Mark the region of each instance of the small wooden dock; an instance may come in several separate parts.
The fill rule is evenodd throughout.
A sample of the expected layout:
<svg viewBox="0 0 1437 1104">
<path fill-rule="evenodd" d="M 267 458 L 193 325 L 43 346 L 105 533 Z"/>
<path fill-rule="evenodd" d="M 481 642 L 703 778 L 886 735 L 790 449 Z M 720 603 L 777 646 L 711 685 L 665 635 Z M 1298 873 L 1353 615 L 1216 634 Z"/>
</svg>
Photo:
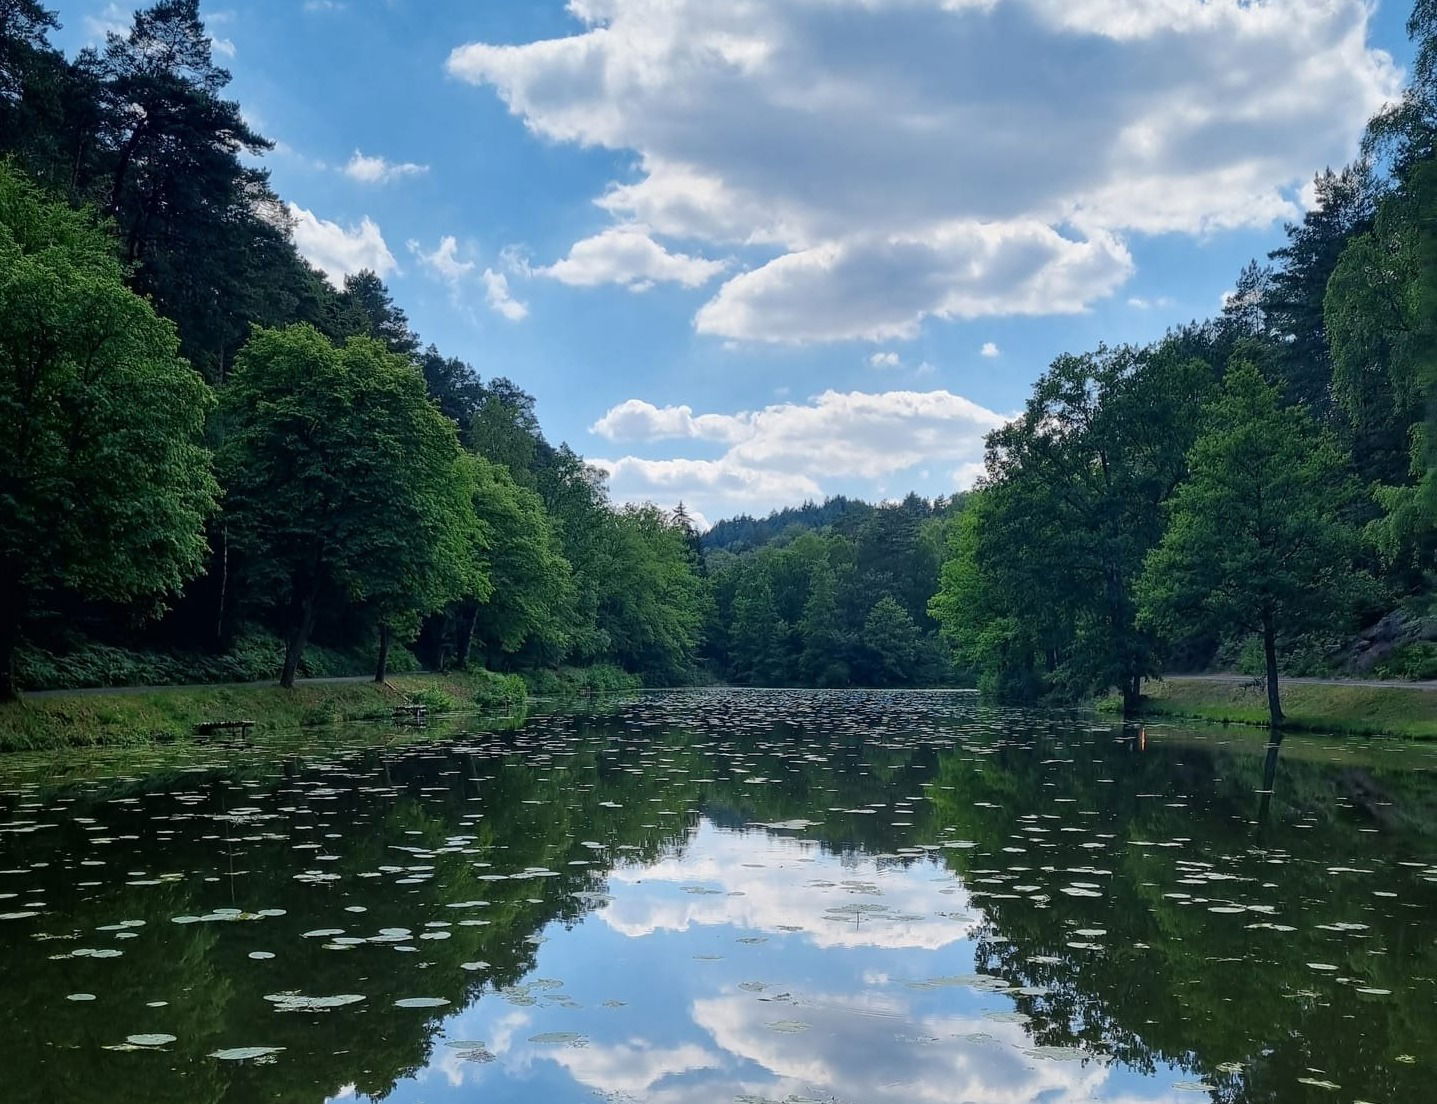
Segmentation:
<svg viewBox="0 0 1437 1104">
<path fill-rule="evenodd" d="M 203 722 L 195 725 L 194 732 L 200 743 L 215 738 L 223 738 L 228 742 L 248 743 L 255 725 L 253 720 L 226 720 Z"/>
</svg>

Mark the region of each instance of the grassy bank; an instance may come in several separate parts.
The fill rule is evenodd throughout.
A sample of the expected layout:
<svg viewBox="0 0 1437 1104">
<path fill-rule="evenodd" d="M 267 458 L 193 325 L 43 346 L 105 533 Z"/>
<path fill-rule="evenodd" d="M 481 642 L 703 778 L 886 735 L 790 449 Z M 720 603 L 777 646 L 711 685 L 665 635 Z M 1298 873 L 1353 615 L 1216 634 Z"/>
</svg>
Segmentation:
<svg viewBox="0 0 1437 1104">
<path fill-rule="evenodd" d="M 1282 686 L 1282 701 L 1288 730 L 1355 735 L 1388 735 L 1416 739 L 1437 739 L 1437 693 L 1425 690 L 1296 683 Z M 1264 687 L 1250 682 L 1221 682 L 1174 678 L 1146 683 L 1143 709 L 1146 715 L 1192 718 L 1219 722 L 1267 726 L 1268 720 Z"/>
<path fill-rule="evenodd" d="M 435 712 L 511 708 L 522 704 L 528 691 L 522 679 L 482 672 L 396 675 L 382 686 L 369 681 L 299 685 L 289 692 L 270 686 L 198 686 L 149 691 L 33 697 L 0 708 L 0 751 L 154 743 L 190 738 L 197 724 L 214 721 L 253 720 L 258 731 L 286 730 L 355 720 L 388 719 L 396 705 L 420 701 Z"/>
</svg>

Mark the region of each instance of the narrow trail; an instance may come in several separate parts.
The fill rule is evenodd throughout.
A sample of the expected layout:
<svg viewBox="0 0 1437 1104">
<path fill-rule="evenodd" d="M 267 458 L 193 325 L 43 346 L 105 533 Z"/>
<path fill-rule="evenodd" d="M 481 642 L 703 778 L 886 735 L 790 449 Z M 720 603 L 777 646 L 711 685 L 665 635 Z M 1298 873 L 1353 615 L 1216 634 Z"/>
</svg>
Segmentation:
<svg viewBox="0 0 1437 1104">
<path fill-rule="evenodd" d="M 93 695 L 137 694 L 214 689 L 248 689 L 279 688 L 278 679 L 250 682 L 172 684 L 151 686 L 141 685 L 32 691 L 27 691 L 22 695 L 26 699 L 39 699 L 64 696 Z M 373 682 L 373 675 L 296 679 L 296 686 L 313 686 Z"/>
<path fill-rule="evenodd" d="M 1417 681 L 1298 677 L 1282 677 L 1279 685 L 1316 685 L 1378 689 L 1403 689 L 1427 691 L 1437 691 L 1437 680 Z M 1223 682 L 1228 683 L 1259 682 L 1262 677 L 1238 674 L 1171 674 L 1164 677 L 1166 681 L 1180 682 L 1193 681 Z"/>
<path fill-rule="evenodd" d="M 279 688 L 277 679 L 249 682 L 172 684 L 148 686 L 143 685 L 28 691 L 22 695 L 27 699 L 42 699 L 51 697 L 156 693 L 210 689 L 248 689 Z M 1300 677 L 1282 677 L 1281 685 L 1316 685 L 1376 689 L 1402 689 L 1437 692 L 1437 680 L 1415 681 Z M 1172 674 L 1164 676 L 1165 681 L 1180 682 L 1256 683 L 1261 677 L 1232 673 L 1209 674 Z M 298 679 L 296 686 L 316 686 L 372 682 L 372 675 Z M 407 674 L 425 674 L 430 672 L 407 672 Z"/>
</svg>

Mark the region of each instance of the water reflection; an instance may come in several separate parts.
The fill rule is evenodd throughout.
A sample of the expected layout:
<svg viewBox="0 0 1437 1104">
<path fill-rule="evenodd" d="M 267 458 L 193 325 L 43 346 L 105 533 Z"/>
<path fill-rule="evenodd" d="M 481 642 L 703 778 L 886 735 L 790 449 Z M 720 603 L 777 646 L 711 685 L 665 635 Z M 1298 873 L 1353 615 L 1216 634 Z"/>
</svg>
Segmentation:
<svg viewBox="0 0 1437 1104">
<path fill-rule="evenodd" d="M 13 760 L 0 787 L 0 948 L 8 1101 L 584 1101 L 971 1101 L 975 1102 L 1425 1100 L 1437 1036 L 1437 787 L 1432 749 L 1290 738 L 1280 748 L 1236 730 L 1126 729 L 1085 717 L 979 711 L 967 697 L 912 694 L 698 693 L 648 697 L 609 714 L 537 717 L 518 729 L 371 748 L 355 733 L 320 755 L 244 756 L 58 780 Z"/>
</svg>

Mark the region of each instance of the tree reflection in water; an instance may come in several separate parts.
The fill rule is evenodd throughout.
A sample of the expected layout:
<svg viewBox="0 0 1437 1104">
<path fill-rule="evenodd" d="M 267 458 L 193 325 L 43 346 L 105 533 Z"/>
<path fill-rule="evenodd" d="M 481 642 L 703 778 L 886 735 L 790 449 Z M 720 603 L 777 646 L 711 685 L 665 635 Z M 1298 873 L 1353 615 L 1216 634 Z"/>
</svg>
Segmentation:
<svg viewBox="0 0 1437 1104">
<path fill-rule="evenodd" d="M 1396 744 L 1270 743 L 1239 730 L 1116 727 L 1088 715 L 985 711 L 961 695 L 699 692 L 649 696 L 600 713 L 539 716 L 511 732 L 429 737 L 405 747 L 373 746 L 380 734 L 353 731 L 329 751 L 182 764 L 134 762 L 56 784 L 47 769 L 16 760 L 5 768 L 0 900 L 7 1101 L 323 1101 L 336 1098 L 529 1100 L 756 1099 L 1072 1101 L 1202 1099 L 1230 1102 L 1423 1099 L 1437 1042 L 1437 867 L 1432 866 L 1437 797 L 1431 750 Z M 241 1046 L 283 1049 L 235 1062 L 210 1055 Z M 157 1047 L 126 1043 L 130 1035 L 175 1034 Z M 314 997 L 348 1001 L 314 1011 Z"/>
</svg>

